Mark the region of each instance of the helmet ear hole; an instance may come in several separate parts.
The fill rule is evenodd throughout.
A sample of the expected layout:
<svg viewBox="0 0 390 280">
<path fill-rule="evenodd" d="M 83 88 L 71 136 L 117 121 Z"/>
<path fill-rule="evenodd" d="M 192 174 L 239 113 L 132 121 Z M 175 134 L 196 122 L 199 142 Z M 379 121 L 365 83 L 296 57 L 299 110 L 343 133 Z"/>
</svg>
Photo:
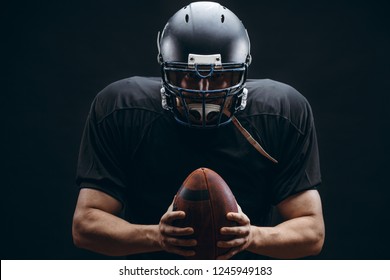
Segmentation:
<svg viewBox="0 0 390 280">
<path fill-rule="evenodd" d="M 221 22 L 224 23 L 225 19 L 225 17 L 222 13 L 221 18 Z"/>
<path fill-rule="evenodd" d="M 252 60 L 252 56 L 249 54 L 248 53 L 246 60 L 247 65 L 249 66 L 251 64 Z"/>
<path fill-rule="evenodd" d="M 189 21 L 189 15 L 187 14 L 186 13 L 185 18 L 186 23 L 190 22 Z"/>
</svg>

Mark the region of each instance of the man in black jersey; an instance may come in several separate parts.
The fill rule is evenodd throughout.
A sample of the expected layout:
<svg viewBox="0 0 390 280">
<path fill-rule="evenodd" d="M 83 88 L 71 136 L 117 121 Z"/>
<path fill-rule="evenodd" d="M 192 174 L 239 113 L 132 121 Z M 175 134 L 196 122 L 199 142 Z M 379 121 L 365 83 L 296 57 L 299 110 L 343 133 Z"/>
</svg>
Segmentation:
<svg viewBox="0 0 390 280">
<path fill-rule="evenodd" d="M 235 236 L 232 240 L 217 243 L 219 247 L 232 248 L 220 259 L 280 258 L 299 258 L 320 253 L 324 240 L 324 226 L 320 196 L 316 188 L 321 182 L 316 134 L 310 105 L 302 95 L 290 86 L 271 80 L 247 80 L 247 70 L 251 61 L 249 37 L 242 23 L 231 11 L 214 2 L 195 2 L 178 11 L 168 22 L 158 39 L 158 60 L 161 66 L 162 78 L 134 77 L 118 81 L 108 86 L 97 95 L 92 104 L 81 143 L 77 175 L 80 191 L 73 222 L 73 236 L 76 246 L 104 254 L 139 259 L 172 259 L 195 254 L 191 248 L 198 241 L 184 237 L 192 234 L 193 228 L 179 228 L 172 226 L 172 221 L 183 218 L 185 213 L 168 208 L 183 180 L 194 170 L 200 167 L 210 168 L 222 176 L 233 192 L 241 208 L 240 213 L 228 213 L 227 218 L 237 222 L 238 226 L 222 228 L 221 233 Z M 274 205 L 284 221 L 275 226 L 270 226 L 270 214 Z"/>
</svg>

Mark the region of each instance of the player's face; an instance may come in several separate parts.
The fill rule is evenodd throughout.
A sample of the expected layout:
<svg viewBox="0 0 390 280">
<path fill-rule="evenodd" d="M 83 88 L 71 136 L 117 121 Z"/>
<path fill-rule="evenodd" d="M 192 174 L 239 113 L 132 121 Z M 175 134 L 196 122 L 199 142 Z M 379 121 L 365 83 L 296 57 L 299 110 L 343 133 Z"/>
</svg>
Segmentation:
<svg viewBox="0 0 390 280">
<path fill-rule="evenodd" d="M 228 88 L 235 85 L 239 83 L 241 79 L 241 73 L 237 72 L 217 72 L 207 77 L 203 78 L 200 75 L 205 76 L 209 75 L 209 70 L 205 71 L 199 71 L 199 75 L 195 72 L 170 72 L 168 76 L 170 83 L 181 88 L 185 89 L 202 91 L 217 90 Z M 183 91 L 183 95 L 186 97 L 193 98 L 195 99 L 204 97 L 208 98 L 213 97 L 208 101 L 212 102 L 212 99 L 216 99 L 225 96 L 226 92 L 213 93 L 211 97 L 209 93 L 201 93 L 197 94 Z"/>
<path fill-rule="evenodd" d="M 234 72 L 220 72 L 214 73 L 210 76 L 203 78 L 194 72 L 176 72 L 170 74 L 170 80 L 175 84 L 185 89 L 198 90 L 204 91 L 211 90 L 215 90 L 227 88 L 232 86 L 238 83 L 241 76 Z M 208 73 L 200 71 L 201 75 L 207 76 Z"/>
<path fill-rule="evenodd" d="M 197 73 L 196 71 L 168 72 L 168 79 L 171 84 L 182 89 L 181 94 L 181 98 L 177 97 L 176 102 L 178 111 L 182 112 L 182 115 L 185 116 L 186 107 L 188 111 L 188 116 L 193 123 L 200 124 L 205 121 L 208 124 L 212 124 L 217 122 L 221 112 L 229 118 L 231 114 L 231 108 L 233 96 L 228 96 L 228 89 L 240 83 L 242 75 L 242 72 L 234 71 L 216 71 L 210 74 L 210 70 L 205 69 L 201 70 Z M 215 92 L 209 92 L 207 91 L 217 91 Z"/>
<path fill-rule="evenodd" d="M 189 73 L 180 78 L 180 86 L 185 89 L 198 90 L 203 91 L 223 89 L 229 87 L 231 83 L 229 75 L 220 74 L 216 74 L 210 77 L 206 78 L 201 78 L 191 73 Z M 188 97 L 187 102 L 192 103 L 196 103 L 197 99 L 201 99 L 203 95 L 208 99 L 210 94 L 199 94 L 187 92 L 183 91 L 183 96 Z M 223 101 L 222 97 L 226 94 L 222 92 L 220 93 L 214 93 L 213 96 L 215 98 L 205 101 L 210 104 L 217 104 L 221 105 Z"/>
<path fill-rule="evenodd" d="M 201 90 L 202 91 L 222 89 L 230 87 L 231 83 L 231 73 L 221 73 L 215 74 L 210 77 L 205 78 L 201 78 L 196 75 L 191 73 L 188 73 L 180 77 L 180 86 L 185 89 Z"/>
</svg>

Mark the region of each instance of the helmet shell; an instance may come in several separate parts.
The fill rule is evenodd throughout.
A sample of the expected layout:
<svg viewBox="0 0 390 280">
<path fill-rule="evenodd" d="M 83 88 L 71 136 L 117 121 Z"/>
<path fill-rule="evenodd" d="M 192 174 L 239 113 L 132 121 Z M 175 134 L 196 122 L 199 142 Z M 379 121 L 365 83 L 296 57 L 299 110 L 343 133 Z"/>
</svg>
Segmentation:
<svg viewBox="0 0 390 280">
<path fill-rule="evenodd" d="M 246 104 L 247 92 L 245 85 L 248 67 L 251 61 L 250 50 L 250 41 L 246 30 L 240 19 L 228 9 L 215 2 L 194 2 L 182 8 L 169 19 L 157 41 L 159 53 L 158 60 L 161 65 L 162 75 L 162 82 L 161 95 L 163 108 L 172 112 L 179 123 L 192 127 L 205 128 L 212 128 L 221 126 L 229 123 L 236 112 L 244 109 Z M 193 87 L 188 84 L 197 85 L 200 81 L 201 85 L 207 79 L 207 85 L 220 78 L 223 80 L 224 87 L 209 88 Z M 187 79 L 192 81 L 186 84 Z"/>
<path fill-rule="evenodd" d="M 184 7 L 173 15 L 167 23 L 161 35 L 159 43 L 160 54 L 159 56 L 160 62 L 182 62 L 187 63 L 189 54 L 200 54 L 204 55 L 221 54 L 222 63 L 248 63 L 250 60 L 250 41 L 246 30 L 240 19 L 232 12 L 224 6 L 214 2 L 195 2 Z"/>
</svg>

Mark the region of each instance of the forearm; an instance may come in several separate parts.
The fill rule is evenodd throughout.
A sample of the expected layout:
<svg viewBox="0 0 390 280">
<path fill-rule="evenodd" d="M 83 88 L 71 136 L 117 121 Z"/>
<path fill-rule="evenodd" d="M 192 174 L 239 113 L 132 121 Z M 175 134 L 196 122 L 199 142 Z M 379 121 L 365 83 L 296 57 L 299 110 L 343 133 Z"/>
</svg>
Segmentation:
<svg viewBox="0 0 390 280">
<path fill-rule="evenodd" d="M 255 253 L 276 258 L 281 258 L 285 259 L 292 258 L 299 258 L 317 254 L 321 251 L 324 240 L 324 231 L 323 224 L 319 224 L 315 217 L 311 216 L 303 216 L 286 221 L 274 227 L 261 227 L 251 226 L 251 241 L 248 250 Z"/>
<path fill-rule="evenodd" d="M 124 220 L 116 216 L 98 209 L 91 209 L 84 213 L 76 213 L 73 225 L 73 237 L 75 245 L 79 247 L 103 254 L 113 256 L 122 256 L 137 253 L 159 251 L 161 248 L 158 242 L 158 225 L 143 225 L 131 224 Z"/>
</svg>

